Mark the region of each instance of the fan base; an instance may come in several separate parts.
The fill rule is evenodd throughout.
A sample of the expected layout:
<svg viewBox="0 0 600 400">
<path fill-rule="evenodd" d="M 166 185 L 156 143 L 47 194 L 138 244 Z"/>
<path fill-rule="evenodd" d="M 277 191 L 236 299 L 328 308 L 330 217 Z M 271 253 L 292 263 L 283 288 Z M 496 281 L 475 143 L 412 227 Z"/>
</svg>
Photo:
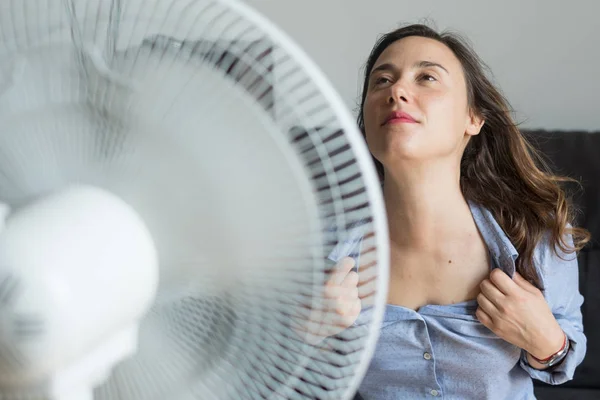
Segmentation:
<svg viewBox="0 0 600 400">
<path fill-rule="evenodd" d="M 51 383 L 51 400 L 93 400 L 93 389 L 102 384 L 109 378 L 111 371 L 118 363 L 131 356 L 137 351 L 139 326 L 136 324 L 125 329 L 99 345 L 84 358 L 72 364 L 66 369 L 56 374 Z"/>
</svg>

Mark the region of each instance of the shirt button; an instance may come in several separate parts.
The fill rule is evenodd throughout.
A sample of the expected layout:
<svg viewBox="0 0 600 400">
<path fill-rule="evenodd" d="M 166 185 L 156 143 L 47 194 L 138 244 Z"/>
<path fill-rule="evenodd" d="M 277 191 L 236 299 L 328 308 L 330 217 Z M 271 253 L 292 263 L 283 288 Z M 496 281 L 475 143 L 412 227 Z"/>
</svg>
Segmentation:
<svg viewBox="0 0 600 400">
<path fill-rule="evenodd" d="M 439 395 L 437 394 L 439 394 L 437 390 L 433 389 L 430 392 L 431 395 L 435 397 Z"/>
<path fill-rule="evenodd" d="M 430 353 L 426 352 L 423 354 L 423 358 L 426 360 L 430 360 L 432 357 Z"/>
</svg>

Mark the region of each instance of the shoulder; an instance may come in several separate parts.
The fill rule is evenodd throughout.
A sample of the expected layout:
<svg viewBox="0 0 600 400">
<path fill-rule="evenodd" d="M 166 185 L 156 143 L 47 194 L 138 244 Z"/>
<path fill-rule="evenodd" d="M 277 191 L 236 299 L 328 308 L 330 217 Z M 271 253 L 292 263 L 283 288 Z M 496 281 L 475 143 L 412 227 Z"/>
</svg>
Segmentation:
<svg viewBox="0 0 600 400">
<path fill-rule="evenodd" d="M 474 218 L 491 254 L 494 258 L 498 266 L 502 267 L 510 276 L 514 272 L 516 259 L 520 256 L 514 244 L 496 220 L 490 210 L 482 206 L 471 203 L 471 208 Z M 545 287 L 547 282 L 561 281 L 567 274 L 572 275 L 577 273 L 577 253 L 566 253 L 557 247 L 550 230 L 546 230 L 533 250 L 533 262 L 537 272 Z M 566 234 L 563 240 L 569 246 L 573 246 L 573 237 Z M 565 227 L 570 228 L 571 224 Z"/>
<path fill-rule="evenodd" d="M 550 232 L 546 232 L 536 247 L 534 254 L 534 262 L 543 287 L 543 293 L 550 307 L 554 310 L 562 310 L 566 304 L 571 302 L 573 299 L 577 300 L 581 298 L 579 291 L 579 264 L 576 252 L 566 253 L 557 246 Z M 573 246 L 573 240 L 571 235 L 565 234 L 565 243 L 569 246 Z"/>
<path fill-rule="evenodd" d="M 549 279 L 553 277 L 558 276 L 567 269 L 578 268 L 577 253 L 573 251 L 568 253 L 562 250 L 553 238 L 551 233 L 548 229 L 544 234 L 538 243 L 535 249 L 534 256 L 535 263 L 539 274 L 545 279 Z M 565 233 L 563 239 L 565 244 L 570 247 L 573 247 L 573 240 L 572 235 Z M 571 226 L 567 224 L 567 229 Z"/>
</svg>

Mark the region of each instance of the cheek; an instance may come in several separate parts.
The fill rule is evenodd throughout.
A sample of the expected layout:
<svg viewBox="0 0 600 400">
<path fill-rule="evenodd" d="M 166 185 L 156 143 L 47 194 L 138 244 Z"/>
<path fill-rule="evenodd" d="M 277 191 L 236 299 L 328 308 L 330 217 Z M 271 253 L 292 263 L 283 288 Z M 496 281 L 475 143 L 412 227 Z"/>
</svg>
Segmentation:
<svg viewBox="0 0 600 400">
<path fill-rule="evenodd" d="M 363 109 L 363 113 L 366 125 L 367 121 L 371 121 L 373 117 L 374 109 L 374 102 L 372 97 L 371 96 L 367 96 L 364 103 Z"/>
<path fill-rule="evenodd" d="M 368 142 L 370 135 L 375 131 L 377 118 L 376 113 L 376 107 L 374 107 L 373 99 L 367 98 L 363 107 L 363 115 L 364 123 L 365 133 Z"/>
<path fill-rule="evenodd" d="M 436 130 L 446 131 L 450 130 L 455 131 L 460 128 L 464 128 L 464 124 L 466 116 L 465 110 L 466 106 L 463 106 L 462 102 L 450 96 L 439 94 L 431 94 L 426 100 L 427 110 L 426 112 L 428 116 L 430 125 L 436 126 Z"/>
</svg>

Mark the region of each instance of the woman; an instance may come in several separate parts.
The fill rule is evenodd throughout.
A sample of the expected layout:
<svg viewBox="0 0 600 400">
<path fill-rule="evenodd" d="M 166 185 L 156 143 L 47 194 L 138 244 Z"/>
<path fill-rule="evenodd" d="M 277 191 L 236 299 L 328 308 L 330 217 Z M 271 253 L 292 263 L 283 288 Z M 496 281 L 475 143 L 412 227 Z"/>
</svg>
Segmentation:
<svg viewBox="0 0 600 400">
<path fill-rule="evenodd" d="M 546 173 L 532 148 L 528 145 L 511 118 L 508 103 L 484 74 L 483 65 L 473 51 L 457 36 L 437 33 L 424 25 L 411 25 L 386 34 L 377 42 L 367 62 L 360 112 L 358 120 L 381 177 L 389 225 L 391 256 L 389 295 L 380 337 L 374 357 L 358 392 L 367 400 L 406 399 L 441 397 L 448 399 L 534 399 L 532 378 L 558 385 L 572 378 L 587 349 L 580 309 L 583 299 L 578 290 L 578 269 L 576 254 L 590 237 L 587 231 L 572 226 L 572 211 L 559 184 L 566 179 Z M 356 278 L 352 272 L 342 285 L 348 290 L 338 298 L 340 311 L 348 321 L 356 319 Z M 336 257 L 342 271 L 349 271 L 348 253 Z"/>
</svg>

